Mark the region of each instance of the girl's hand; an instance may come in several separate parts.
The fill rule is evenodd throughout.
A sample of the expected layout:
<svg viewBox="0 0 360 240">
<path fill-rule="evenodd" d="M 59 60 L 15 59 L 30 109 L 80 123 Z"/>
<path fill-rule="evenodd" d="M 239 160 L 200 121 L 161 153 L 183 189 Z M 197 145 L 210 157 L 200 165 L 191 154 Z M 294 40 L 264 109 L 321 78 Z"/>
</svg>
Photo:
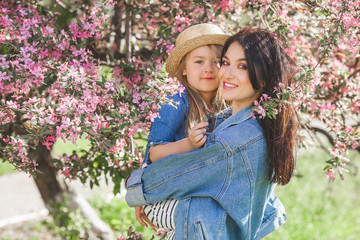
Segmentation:
<svg viewBox="0 0 360 240">
<path fill-rule="evenodd" d="M 192 149 L 201 147 L 206 141 L 206 137 L 207 138 L 204 134 L 206 131 L 206 127 L 208 126 L 208 122 L 203 122 L 198 124 L 197 124 L 193 127 L 191 129 L 188 136 L 188 140 L 192 148 Z"/>
<path fill-rule="evenodd" d="M 145 222 L 145 221 L 149 224 L 150 224 L 151 227 L 156 228 L 156 226 L 150 221 L 145 213 L 144 214 L 143 207 L 141 206 L 137 207 L 135 207 L 135 212 L 137 221 L 143 226 L 145 227 L 149 227 L 148 226 Z"/>
</svg>

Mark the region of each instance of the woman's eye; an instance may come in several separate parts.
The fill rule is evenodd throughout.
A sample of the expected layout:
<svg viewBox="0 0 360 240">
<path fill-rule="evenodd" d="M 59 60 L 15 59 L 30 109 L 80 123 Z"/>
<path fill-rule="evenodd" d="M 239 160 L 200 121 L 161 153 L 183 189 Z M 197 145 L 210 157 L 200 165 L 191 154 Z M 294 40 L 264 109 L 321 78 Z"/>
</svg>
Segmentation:
<svg viewBox="0 0 360 240">
<path fill-rule="evenodd" d="M 243 64 L 239 65 L 240 70 L 241 69 L 245 69 L 246 70 L 247 69 L 247 65 Z"/>
<path fill-rule="evenodd" d="M 230 64 L 226 61 L 222 61 L 222 65 L 228 65 Z"/>
<path fill-rule="evenodd" d="M 201 60 L 197 60 L 199 61 L 194 62 L 200 64 L 204 62 Z"/>
</svg>

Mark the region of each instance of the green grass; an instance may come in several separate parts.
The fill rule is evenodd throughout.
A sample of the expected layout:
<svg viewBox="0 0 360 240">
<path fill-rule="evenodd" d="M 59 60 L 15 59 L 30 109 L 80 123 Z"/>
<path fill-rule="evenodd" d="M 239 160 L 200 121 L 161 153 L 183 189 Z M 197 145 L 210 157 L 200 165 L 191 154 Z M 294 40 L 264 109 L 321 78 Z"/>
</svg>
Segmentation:
<svg viewBox="0 0 360 240">
<path fill-rule="evenodd" d="M 114 236 L 118 237 L 121 235 L 126 235 L 126 232 L 130 226 L 133 226 L 135 230 L 140 231 L 145 238 L 146 239 L 151 239 L 152 235 L 155 235 L 155 230 L 152 230 L 150 227 L 146 228 L 139 223 L 136 219 L 135 214 L 135 209 L 129 207 L 124 199 L 119 199 L 115 198 L 108 202 L 104 201 L 101 197 L 94 197 L 90 202 L 93 207 L 97 210 L 102 220 L 108 224 L 114 232 Z"/>
<path fill-rule="evenodd" d="M 3 162 L 0 158 L 0 176 L 9 173 L 16 171 L 16 169 L 8 162 Z"/>
<path fill-rule="evenodd" d="M 89 140 L 85 139 L 85 137 L 78 139 L 75 145 L 70 141 L 66 141 L 64 144 L 64 141 L 61 139 L 57 139 L 57 140 L 54 145 L 53 148 L 54 153 L 58 155 L 62 155 L 63 153 L 71 155 L 74 150 L 75 150 L 79 152 L 82 149 L 86 149 L 84 150 L 90 149 L 90 144 Z"/>
<path fill-rule="evenodd" d="M 322 171 L 326 160 L 330 157 L 320 150 L 308 149 L 301 152 L 296 169 L 296 175 L 287 186 L 277 186 L 275 191 L 285 206 L 288 218 L 287 222 L 276 231 L 268 236 L 265 240 L 306 240 L 310 239 L 323 240 L 352 240 L 359 239 L 360 233 L 360 174 L 353 176 L 350 174 L 345 174 L 345 179 L 343 182 L 337 175 L 335 181 L 329 181 L 324 175 L 324 171 Z M 356 164 L 355 154 L 353 160 Z"/>
</svg>

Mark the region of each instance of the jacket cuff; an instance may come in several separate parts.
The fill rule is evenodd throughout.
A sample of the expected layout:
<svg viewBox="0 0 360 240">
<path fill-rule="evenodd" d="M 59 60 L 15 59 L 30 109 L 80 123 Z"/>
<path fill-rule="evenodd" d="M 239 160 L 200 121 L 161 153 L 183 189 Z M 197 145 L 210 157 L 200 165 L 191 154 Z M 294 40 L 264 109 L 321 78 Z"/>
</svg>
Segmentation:
<svg viewBox="0 0 360 240">
<path fill-rule="evenodd" d="M 128 179 L 126 184 L 127 192 L 125 197 L 126 201 L 130 207 L 141 206 L 145 205 L 147 204 L 144 197 L 143 189 L 143 185 L 141 181 L 141 179 L 142 175 L 146 168 L 142 168 L 144 169 L 139 169 L 134 171 L 130 176 Z"/>
</svg>

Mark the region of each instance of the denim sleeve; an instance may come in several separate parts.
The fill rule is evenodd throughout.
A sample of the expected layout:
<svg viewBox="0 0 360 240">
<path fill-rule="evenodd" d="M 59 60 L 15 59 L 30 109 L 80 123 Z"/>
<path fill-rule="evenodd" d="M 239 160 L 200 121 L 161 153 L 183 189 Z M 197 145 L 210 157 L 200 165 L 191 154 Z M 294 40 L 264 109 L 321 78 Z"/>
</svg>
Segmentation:
<svg viewBox="0 0 360 240">
<path fill-rule="evenodd" d="M 175 199 L 182 199 L 193 196 L 201 196 L 217 198 L 223 192 L 229 169 L 228 162 L 227 153 L 221 142 L 217 142 L 203 149 L 198 149 L 188 153 L 172 155 L 155 162 L 140 170 L 135 170 L 131 176 L 127 186 L 128 188 L 126 196 L 126 200 L 129 206 L 136 206 L 163 201 L 170 198 Z"/>
<path fill-rule="evenodd" d="M 178 95 L 168 97 L 175 102 L 180 103 L 175 106 L 169 105 L 167 104 L 162 106 L 158 112 L 160 117 L 155 118 L 149 133 L 148 137 L 148 141 L 145 153 L 144 159 L 144 163 L 151 164 L 149 157 L 149 153 L 150 147 L 156 145 L 161 144 L 165 144 L 169 142 L 174 142 L 175 140 L 176 134 L 183 125 L 183 122 L 186 121 L 187 115 L 187 101 L 183 98 Z M 185 129 L 182 130 L 185 131 Z"/>
<path fill-rule="evenodd" d="M 163 144 L 169 142 L 173 142 L 175 139 L 175 135 L 186 119 L 187 112 L 187 108 L 185 100 L 177 95 L 168 98 L 176 102 L 180 103 L 175 106 L 167 104 L 163 105 L 159 111 L 159 117 L 155 119 L 150 130 L 149 137 L 149 142 L 150 146 L 158 144 Z"/>
</svg>

